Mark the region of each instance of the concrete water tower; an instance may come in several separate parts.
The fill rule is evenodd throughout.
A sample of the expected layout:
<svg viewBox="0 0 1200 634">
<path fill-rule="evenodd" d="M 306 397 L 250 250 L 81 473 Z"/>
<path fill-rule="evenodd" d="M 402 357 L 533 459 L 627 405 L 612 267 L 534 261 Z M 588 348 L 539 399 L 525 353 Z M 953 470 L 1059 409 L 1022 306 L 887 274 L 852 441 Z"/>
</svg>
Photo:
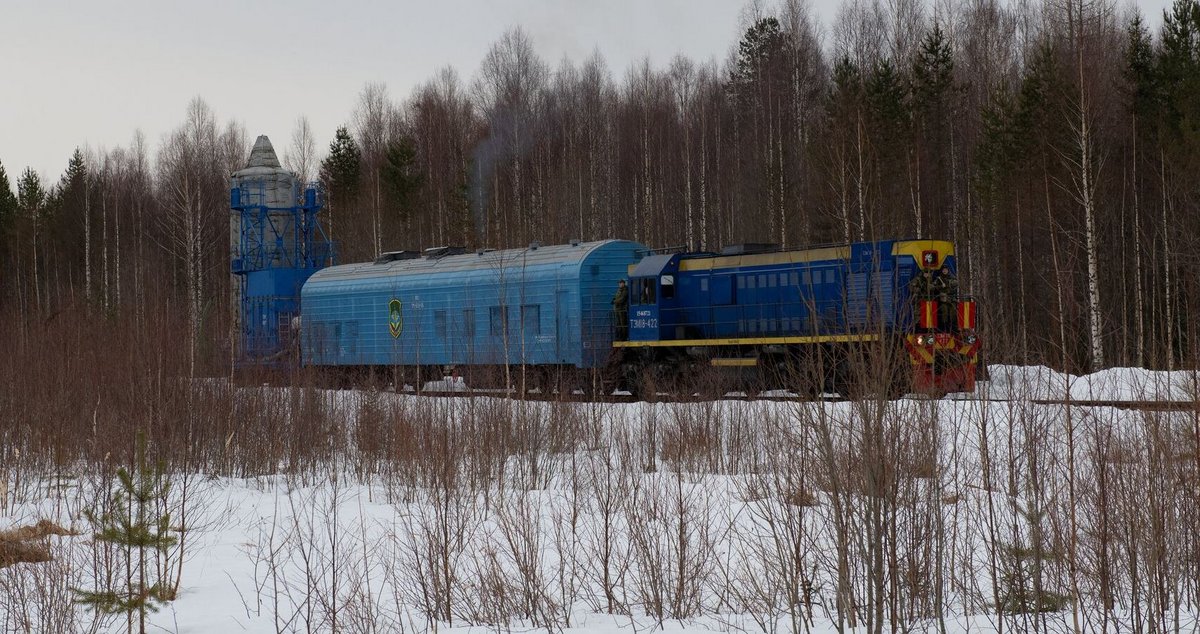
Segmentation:
<svg viewBox="0 0 1200 634">
<path fill-rule="evenodd" d="M 281 366 L 287 363 L 298 333 L 293 333 L 293 318 L 299 316 L 301 286 L 314 272 L 333 263 L 335 249 L 321 228 L 317 215 L 321 207 L 318 185 L 314 184 L 302 187 L 296 175 L 282 167 L 267 136 L 258 136 L 246 167 L 232 175 L 230 235 L 232 287 L 238 307 L 234 317 L 237 337 L 234 361 L 240 366 Z"/>
</svg>

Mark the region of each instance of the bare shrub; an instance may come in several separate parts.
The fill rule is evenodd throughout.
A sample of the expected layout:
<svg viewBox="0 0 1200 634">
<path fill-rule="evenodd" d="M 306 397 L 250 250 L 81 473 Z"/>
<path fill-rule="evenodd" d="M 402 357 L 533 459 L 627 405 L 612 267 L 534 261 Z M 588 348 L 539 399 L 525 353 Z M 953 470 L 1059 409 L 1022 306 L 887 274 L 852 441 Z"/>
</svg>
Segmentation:
<svg viewBox="0 0 1200 634">
<path fill-rule="evenodd" d="M 46 544 L 49 557 L 44 561 L 35 565 L 0 566 L 0 632 L 53 632 L 67 634 L 89 634 L 106 631 L 116 622 L 116 616 L 89 610 L 77 602 L 72 589 L 90 584 L 92 579 L 86 550 L 73 548 L 69 542 L 51 542 Z"/>
</svg>

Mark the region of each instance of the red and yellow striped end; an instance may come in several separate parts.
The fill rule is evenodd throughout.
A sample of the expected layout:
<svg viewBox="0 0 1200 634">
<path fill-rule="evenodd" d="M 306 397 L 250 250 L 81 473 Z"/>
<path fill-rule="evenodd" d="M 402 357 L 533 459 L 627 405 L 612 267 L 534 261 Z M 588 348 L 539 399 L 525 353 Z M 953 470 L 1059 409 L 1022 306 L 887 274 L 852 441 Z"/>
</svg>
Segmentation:
<svg viewBox="0 0 1200 634">
<path fill-rule="evenodd" d="M 937 327 L 937 302 L 929 300 L 922 300 L 918 308 L 918 317 L 919 327 L 923 329 L 932 329 Z"/>
<path fill-rule="evenodd" d="M 970 300 L 960 302 L 958 308 L 958 325 L 961 330 L 974 329 L 976 318 L 976 309 L 975 302 Z"/>
</svg>

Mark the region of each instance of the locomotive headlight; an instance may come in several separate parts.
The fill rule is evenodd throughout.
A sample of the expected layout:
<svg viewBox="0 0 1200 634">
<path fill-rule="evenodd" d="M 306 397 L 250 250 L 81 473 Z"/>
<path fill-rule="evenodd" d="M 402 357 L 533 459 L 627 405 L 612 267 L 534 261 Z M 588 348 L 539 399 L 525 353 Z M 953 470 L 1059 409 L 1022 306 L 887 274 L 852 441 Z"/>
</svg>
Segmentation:
<svg viewBox="0 0 1200 634">
<path fill-rule="evenodd" d="M 971 345 L 976 343 L 977 339 L 976 335 L 972 332 L 965 335 L 964 340 L 967 344 Z"/>
</svg>

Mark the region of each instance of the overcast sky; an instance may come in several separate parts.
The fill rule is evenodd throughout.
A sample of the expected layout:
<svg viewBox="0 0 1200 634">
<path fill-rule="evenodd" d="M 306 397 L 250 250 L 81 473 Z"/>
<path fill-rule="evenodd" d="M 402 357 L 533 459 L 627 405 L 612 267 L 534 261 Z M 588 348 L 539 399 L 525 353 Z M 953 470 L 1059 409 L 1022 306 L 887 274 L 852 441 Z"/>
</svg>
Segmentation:
<svg viewBox="0 0 1200 634">
<path fill-rule="evenodd" d="M 488 47 L 508 28 L 520 25 L 530 34 L 539 53 L 553 68 L 565 56 L 579 62 L 598 48 L 618 81 L 630 64 L 647 55 L 655 67 L 663 67 L 677 52 L 699 61 L 724 60 L 740 35 L 739 20 L 747 0 L 550 0 L 294 1 L 215 0 L 180 2 L 172 0 L 5 0 L 0 27 L 0 160 L 12 180 L 28 165 L 52 181 L 58 178 L 75 146 L 126 146 L 137 128 L 144 132 L 153 151 L 164 134 L 182 122 L 188 101 L 197 94 L 208 102 L 220 121 L 240 120 L 251 138 L 267 133 L 282 156 L 298 116 L 308 115 L 322 156 L 337 126 L 348 121 L 360 90 L 366 82 L 385 82 L 393 99 L 401 100 L 443 66 L 455 66 L 464 82 L 472 79 Z M 838 0 L 812 0 L 819 21 L 830 23 Z M 1141 0 L 1142 11 L 1157 16 L 1168 0 Z"/>
</svg>

